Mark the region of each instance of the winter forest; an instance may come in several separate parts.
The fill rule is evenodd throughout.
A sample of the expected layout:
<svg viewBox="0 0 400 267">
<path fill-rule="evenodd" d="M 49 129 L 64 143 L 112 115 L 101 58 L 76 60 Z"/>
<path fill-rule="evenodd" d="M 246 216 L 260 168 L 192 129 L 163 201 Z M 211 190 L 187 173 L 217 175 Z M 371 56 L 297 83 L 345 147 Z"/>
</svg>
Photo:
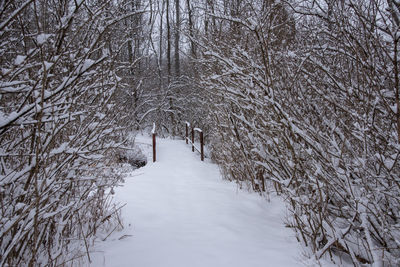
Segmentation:
<svg viewBox="0 0 400 267">
<path fill-rule="evenodd" d="M 55 266 L 72 265 L 91 245 L 98 231 L 109 231 L 122 226 L 119 217 L 120 208 L 110 201 L 111 189 L 124 180 L 118 165 L 134 145 L 134 134 L 140 131 L 150 131 L 154 121 L 160 136 L 182 138 L 186 121 L 203 129 L 210 158 L 219 165 L 224 178 L 262 195 L 275 190 L 290 206 L 289 227 L 296 232 L 299 242 L 310 249 L 316 258 L 341 256 L 354 266 L 399 266 L 400 260 L 400 0 L 70 0 L 0 0 L 0 266 Z"/>
</svg>

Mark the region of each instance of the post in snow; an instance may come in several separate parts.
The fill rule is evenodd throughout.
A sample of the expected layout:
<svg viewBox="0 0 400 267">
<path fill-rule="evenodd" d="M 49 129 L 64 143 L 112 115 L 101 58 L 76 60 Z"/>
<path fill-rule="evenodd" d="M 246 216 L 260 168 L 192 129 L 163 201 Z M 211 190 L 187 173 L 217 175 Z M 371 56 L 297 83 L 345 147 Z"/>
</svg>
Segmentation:
<svg viewBox="0 0 400 267">
<path fill-rule="evenodd" d="M 191 135 L 192 145 L 192 152 L 194 152 L 194 129 L 192 127 L 191 131 Z"/>
<path fill-rule="evenodd" d="M 204 142 L 203 137 L 203 133 L 201 130 L 200 134 L 200 138 L 201 154 L 201 161 L 204 161 Z"/>
<path fill-rule="evenodd" d="M 156 138 L 155 127 L 155 123 L 153 123 L 152 136 L 153 153 L 153 162 L 157 161 L 156 160 Z"/>
<path fill-rule="evenodd" d="M 188 134 L 188 130 L 190 126 L 190 123 L 188 122 L 184 123 L 186 124 L 186 137 L 185 135 L 186 139 L 185 137 L 186 143 L 187 145 L 188 143 L 188 136 L 189 138 Z"/>
</svg>

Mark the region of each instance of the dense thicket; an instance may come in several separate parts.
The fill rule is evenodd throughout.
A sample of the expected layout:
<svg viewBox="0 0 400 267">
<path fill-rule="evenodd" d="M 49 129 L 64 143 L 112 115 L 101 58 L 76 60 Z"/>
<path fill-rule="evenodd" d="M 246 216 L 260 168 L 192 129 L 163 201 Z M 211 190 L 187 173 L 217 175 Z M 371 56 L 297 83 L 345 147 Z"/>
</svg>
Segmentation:
<svg viewBox="0 0 400 267">
<path fill-rule="evenodd" d="M 344 1 L 239 1 L 218 4 L 214 2 L 213 11 L 210 15 L 213 26 L 201 40 L 204 63 L 201 83 L 210 95 L 209 120 L 213 129 L 211 138 L 212 156 L 221 166 L 225 177 L 243 184 L 249 182 L 254 190 L 264 191 L 269 184 L 283 194 L 291 206 L 290 225 L 295 228 L 301 241 L 312 248 L 318 258 L 324 255 L 342 255 L 357 266 L 364 263 L 389 266 L 399 265 L 400 151 L 399 90 L 398 53 L 400 6 L 396 1 Z"/>
<path fill-rule="evenodd" d="M 116 1 L 1 1 L 0 10 L 0 164 L 0 266 L 55 266 L 81 257 L 91 243 L 96 231 L 119 224 L 114 218 L 118 209 L 109 202 L 110 189 L 119 182 L 119 172 L 113 170 L 113 151 L 125 140 L 121 134 L 126 124 L 124 113 L 119 108 L 118 96 L 124 89 L 124 77 L 118 77 L 119 68 L 125 66 L 120 53 L 124 40 L 110 38 L 119 24 L 140 11 L 123 12 L 115 7 Z"/>
</svg>

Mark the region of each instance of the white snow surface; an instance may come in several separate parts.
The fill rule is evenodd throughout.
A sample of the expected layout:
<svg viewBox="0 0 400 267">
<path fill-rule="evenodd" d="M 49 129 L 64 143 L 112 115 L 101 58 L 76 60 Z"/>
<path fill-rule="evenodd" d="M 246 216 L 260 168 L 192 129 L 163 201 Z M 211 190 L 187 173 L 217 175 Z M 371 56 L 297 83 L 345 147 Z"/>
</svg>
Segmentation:
<svg viewBox="0 0 400 267">
<path fill-rule="evenodd" d="M 191 147 L 181 140 L 161 139 L 157 138 L 157 162 L 151 162 L 151 138 L 141 137 L 136 141 L 148 144 L 146 151 L 149 161 L 145 167 L 135 170 L 125 181 L 124 185 L 115 190 L 115 201 L 126 204 L 122 212 L 125 227 L 122 231 L 113 233 L 104 241 L 99 241 L 92 250 L 91 255 L 92 262 L 90 266 L 128 267 L 133 266 L 148 267 L 171 266 L 175 267 L 202 266 L 206 267 L 267 266 L 317 266 L 313 260 L 307 259 L 292 230 L 284 226 L 284 221 L 287 211 L 282 201 L 274 195 L 269 202 L 258 194 L 239 189 L 236 184 L 222 179 L 217 165 L 207 161 L 202 162 L 198 153 L 191 152 Z"/>
</svg>

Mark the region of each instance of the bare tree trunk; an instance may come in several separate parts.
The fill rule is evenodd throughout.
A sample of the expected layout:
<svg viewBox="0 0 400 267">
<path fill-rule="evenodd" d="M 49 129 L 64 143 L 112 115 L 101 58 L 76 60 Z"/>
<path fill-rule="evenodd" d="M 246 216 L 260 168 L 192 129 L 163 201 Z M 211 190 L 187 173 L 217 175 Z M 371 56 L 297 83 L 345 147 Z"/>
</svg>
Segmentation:
<svg viewBox="0 0 400 267">
<path fill-rule="evenodd" d="M 180 76 L 180 67 L 179 50 L 180 30 L 180 2 L 179 0 L 175 0 L 176 16 L 175 38 L 175 49 L 174 53 L 175 63 L 175 76 L 178 77 Z"/>
<path fill-rule="evenodd" d="M 206 37 L 208 34 L 208 17 L 206 14 L 204 17 L 204 33 Z M 206 5 L 205 9 L 207 13 L 208 10 L 208 1 L 207 0 Z"/>
<path fill-rule="evenodd" d="M 213 14 L 215 13 L 214 7 L 214 3 L 213 0 L 207 0 L 206 3 L 206 11 L 207 13 L 210 12 Z M 207 36 L 209 28 L 209 21 L 210 17 L 207 15 L 205 16 L 204 27 L 205 35 Z M 216 26 L 216 24 L 215 17 L 211 17 L 212 25 L 212 31 L 214 31 Z"/>
<path fill-rule="evenodd" d="M 161 10 L 159 7 L 160 17 L 159 38 L 159 77 L 160 81 L 159 86 L 160 92 L 163 86 L 162 70 L 163 58 L 163 50 L 162 46 L 163 40 L 163 21 L 164 9 L 165 1 L 163 0 L 161 4 Z"/>
<path fill-rule="evenodd" d="M 393 60 L 395 79 L 395 90 L 396 112 L 397 134 L 398 138 L 398 142 L 400 142 L 400 94 L 399 90 L 400 84 L 399 78 L 398 55 L 398 49 L 399 39 L 396 37 L 394 40 L 394 53 Z M 392 16 L 393 21 L 396 26 L 399 27 L 400 23 L 400 14 L 399 16 L 400 8 L 400 4 L 399 4 L 395 1 L 391 0 L 387 0 L 388 6 L 389 6 L 389 10 Z"/>
<path fill-rule="evenodd" d="M 169 8 L 169 0 L 166 0 L 166 14 L 167 32 L 167 62 L 168 78 L 167 76 L 168 82 L 168 86 L 170 82 L 171 70 L 171 32 L 170 27 Z"/>
<path fill-rule="evenodd" d="M 162 56 L 163 48 L 162 50 L 163 34 L 163 21 L 164 7 L 165 1 L 162 1 L 161 7 L 161 11 L 159 8 L 160 15 L 160 19 L 159 36 L 159 61 L 161 67 L 162 65 Z"/>
<path fill-rule="evenodd" d="M 191 39 L 190 41 L 191 45 L 191 54 L 193 58 L 196 58 L 196 47 L 194 42 L 194 38 L 193 21 L 193 17 L 192 10 L 190 4 L 190 0 L 186 0 L 187 7 L 188 11 L 188 17 L 189 31 L 189 35 Z"/>
<path fill-rule="evenodd" d="M 399 71 L 397 57 L 398 59 L 398 40 L 397 38 L 394 42 L 394 55 L 393 62 L 394 66 L 395 82 L 395 100 L 397 108 L 396 111 L 397 132 L 398 138 L 398 142 L 400 142 L 400 102 L 399 89 L 400 85 L 399 76 Z"/>
</svg>

